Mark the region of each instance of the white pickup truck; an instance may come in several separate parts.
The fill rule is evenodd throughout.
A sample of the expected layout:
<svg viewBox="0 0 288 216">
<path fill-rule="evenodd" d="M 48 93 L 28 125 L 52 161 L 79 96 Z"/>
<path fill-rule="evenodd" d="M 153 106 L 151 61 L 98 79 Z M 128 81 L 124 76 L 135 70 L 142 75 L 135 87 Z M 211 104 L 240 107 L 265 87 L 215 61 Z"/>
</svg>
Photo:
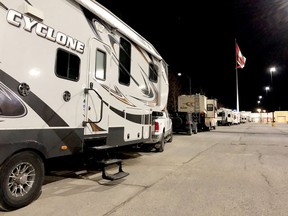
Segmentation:
<svg viewBox="0 0 288 216">
<path fill-rule="evenodd" d="M 173 136 L 172 125 L 172 121 L 167 110 L 164 110 L 160 112 L 153 111 L 152 114 L 152 122 L 153 122 L 151 139 L 142 144 L 144 144 L 144 145 L 148 144 L 150 145 L 154 145 L 155 149 L 159 152 L 163 152 L 164 151 L 164 147 L 166 142 L 172 142 Z"/>
</svg>

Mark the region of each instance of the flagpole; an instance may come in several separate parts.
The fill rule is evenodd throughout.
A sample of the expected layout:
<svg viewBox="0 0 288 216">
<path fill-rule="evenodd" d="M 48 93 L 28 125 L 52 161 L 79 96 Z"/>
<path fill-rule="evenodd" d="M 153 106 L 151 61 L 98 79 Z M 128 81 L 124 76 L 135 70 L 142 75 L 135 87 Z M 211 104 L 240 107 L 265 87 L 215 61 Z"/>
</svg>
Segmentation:
<svg viewBox="0 0 288 216">
<path fill-rule="evenodd" d="M 237 63 L 237 58 L 236 43 L 236 38 L 235 40 L 235 47 L 234 45 L 235 49 L 235 62 L 236 78 L 236 109 L 238 113 L 239 111 L 239 99 L 238 84 L 238 73 L 237 66 L 238 68 Z"/>
<path fill-rule="evenodd" d="M 235 48 L 236 54 L 235 63 L 236 79 L 236 92 L 237 108 L 237 112 L 239 112 L 239 99 L 238 82 L 238 67 L 243 68 L 245 64 L 246 60 L 246 59 L 241 52 L 239 47 L 236 41 L 236 37 L 235 39 Z"/>
</svg>

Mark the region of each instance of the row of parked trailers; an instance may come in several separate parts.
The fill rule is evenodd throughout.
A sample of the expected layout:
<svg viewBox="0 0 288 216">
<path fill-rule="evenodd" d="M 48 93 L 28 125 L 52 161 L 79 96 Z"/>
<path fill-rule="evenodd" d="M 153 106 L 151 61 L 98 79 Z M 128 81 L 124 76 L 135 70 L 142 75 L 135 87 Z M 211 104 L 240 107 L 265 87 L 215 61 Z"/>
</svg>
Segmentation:
<svg viewBox="0 0 288 216">
<path fill-rule="evenodd" d="M 236 125 L 242 123 L 250 122 L 251 120 L 251 112 L 244 111 L 238 112 L 238 111 L 222 107 L 217 110 L 217 125 L 228 125 L 228 126 L 232 125 Z"/>
<path fill-rule="evenodd" d="M 213 129 L 216 129 L 216 126 L 223 125 L 234 125 L 251 121 L 251 112 L 242 111 L 240 112 L 227 108 L 222 107 L 218 109 L 217 103 L 217 99 L 208 99 L 205 95 L 197 94 L 190 95 L 182 95 L 178 96 L 178 113 L 183 112 L 189 113 L 193 115 L 192 124 L 197 125 L 198 131 L 205 131 Z"/>
</svg>

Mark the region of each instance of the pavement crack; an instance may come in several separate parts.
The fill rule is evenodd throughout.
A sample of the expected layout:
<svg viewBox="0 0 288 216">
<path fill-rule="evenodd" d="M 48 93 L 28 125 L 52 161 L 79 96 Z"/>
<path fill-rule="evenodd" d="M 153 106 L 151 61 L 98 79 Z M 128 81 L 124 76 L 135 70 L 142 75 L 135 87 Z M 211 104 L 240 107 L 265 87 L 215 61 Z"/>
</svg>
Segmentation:
<svg viewBox="0 0 288 216">
<path fill-rule="evenodd" d="M 258 156 L 258 160 L 261 165 L 263 165 L 262 157 L 262 153 L 258 151 L 257 150 Z"/>
<path fill-rule="evenodd" d="M 262 176 L 269 187 L 273 187 L 272 186 L 268 178 L 265 174 L 261 173 L 261 177 Z"/>
<path fill-rule="evenodd" d="M 216 143 L 212 145 L 206 149 L 202 151 L 201 151 L 198 153 L 193 157 L 188 160 L 188 161 L 182 163 L 185 164 L 186 164 L 190 162 L 199 156 L 203 153 L 208 151 L 213 148 L 220 143 Z"/>
</svg>

